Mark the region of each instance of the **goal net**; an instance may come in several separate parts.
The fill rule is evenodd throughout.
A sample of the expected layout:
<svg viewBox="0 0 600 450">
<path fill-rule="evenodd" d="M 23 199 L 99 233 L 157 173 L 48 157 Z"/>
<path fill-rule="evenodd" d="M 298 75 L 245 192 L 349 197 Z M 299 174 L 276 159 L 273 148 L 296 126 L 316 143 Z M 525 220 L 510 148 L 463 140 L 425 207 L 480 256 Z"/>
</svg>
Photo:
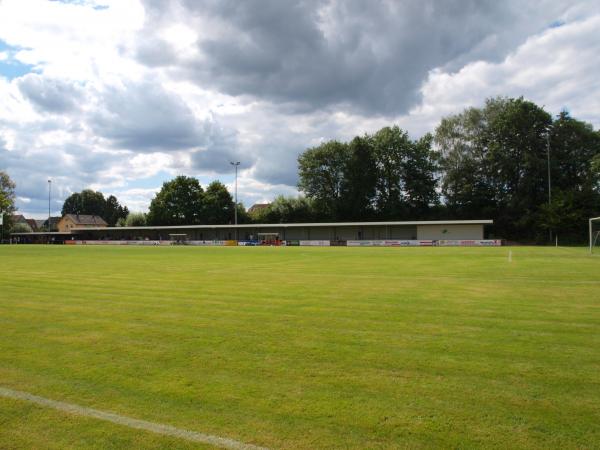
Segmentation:
<svg viewBox="0 0 600 450">
<path fill-rule="evenodd" d="M 590 253 L 600 252 L 600 216 L 595 218 L 589 218 L 589 247 Z"/>
</svg>

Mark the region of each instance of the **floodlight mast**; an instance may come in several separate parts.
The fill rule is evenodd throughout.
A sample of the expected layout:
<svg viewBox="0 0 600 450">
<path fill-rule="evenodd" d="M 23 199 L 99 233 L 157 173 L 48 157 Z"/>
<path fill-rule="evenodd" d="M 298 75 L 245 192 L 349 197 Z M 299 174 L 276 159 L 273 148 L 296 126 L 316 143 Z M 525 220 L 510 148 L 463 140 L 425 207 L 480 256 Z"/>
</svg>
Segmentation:
<svg viewBox="0 0 600 450">
<path fill-rule="evenodd" d="M 46 231 L 50 232 L 51 230 L 51 183 L 52 183 L 51 179 L 48 179 L 48 230 Z"/>
<path fill-rule="evenodd" d="M 596 217 L 594 218 L 590 218 L 589 221 L 589 251 L 591 255 L 593 252 L 594 239 L 593 238 L 593 222 L 596 221 L 600 221 L 600 217 Z"/>
<path fill-rule="evenodd" d="M 231 162 L 229 163 L 235 167 L 235 194 L 234 215 L 234 223 L 236 227 L 235 228 L 236 240 L 238 239 L 237 218 L 237 206 L 238 202 L 237 193 L 237 177 L 238 167 L 240 164 L 241 163 L 239 161 L 235 162 Z"/>
<path fill-rule="evenodd" d="M 550 209 L 552 205 L 551 182 L 551 170 L 550 147 L 551 127 L 547 130 L 546 139 L 547 161 L 547 170 L 548 192 L 548 203 Z M 550 242 L 552 241 L 552 229 L 550 228 L 549 232 Z"/>
</svg>

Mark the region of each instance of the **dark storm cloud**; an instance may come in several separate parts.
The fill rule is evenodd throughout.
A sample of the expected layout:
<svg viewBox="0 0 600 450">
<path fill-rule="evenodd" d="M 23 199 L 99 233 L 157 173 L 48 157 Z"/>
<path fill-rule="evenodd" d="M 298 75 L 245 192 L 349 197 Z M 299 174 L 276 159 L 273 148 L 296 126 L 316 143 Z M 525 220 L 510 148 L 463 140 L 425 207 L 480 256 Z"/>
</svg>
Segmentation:
<svg viewBox="0 0 600 450">
<path fill-rule="evenodd" d="M 19 80 L 18 86 L 22 94 L 34 105 L 36 109 L 42 112 L 58 113 L 63 114 L 77 109 L 82 98 L 82 91 L 80 87 L 74 84 L 60 80 L 50 79 L 37 74 L 27 74 Z"/>
<path fill-rule="evenodd" d="M 16 204 L 19 209 L 26 210 L 31 213 L 47 213 L 48 203 L 48 178 L 52 178 L 52 207 L 53 213 L 60 210 L 63 201 L 72 192 L 80 190 L 96 181 L 98 173 L 110 169 L 123 156 L 95 153 L 89 148 L 76 144 L 67 144 L 56 147 L 49 147 L 44 149 L 30 150 L 23 146 L 11 151 L 0 151 L 0 166 L 4 167 L 17 186 L 18 197 Z"/>
<path fill-rule="evenodd" d="M 165 91 L 160 85 L 148 82 L 138 84 L 130 84 L 122 88 L 111 88 L 101 94 L 101 103 L 100 112 L 93 115 L 88 122 L 97 134 L 109 140 L 114 148 L 146 153 L 186 150 L 194 150 L 191 155 L 194 168 L 210 171 L 225 171 L 229 160 L 239 157 L 237 132 L 221 127 L 215 119 L 198 120 L 186 103 L 175 94 Z"/>
<path fill-rule="evenodd" d="M 380 0 L 355 0 L 333 1 L 300 0 L 283 2 L 279 0 L 249 0 L 241 2 L 233 0 L 187 0 L 182 3 L 191 16 L 208 17 L 221 22 L 222 32 L 201 38 L 198 44 L 203 58 L 179 65 L 184 75 L 203 85 L 210 85 L 230 95 L 249 95 L 305 110 L 334 105 L 367 114 L 395 115 L 406 112 L 420 97 L 419 89 L 429 70 L 450 64 L 459 58 L 463 63 L 474 57 L 498 58 L 528 34 L 519 27 L 525 20 L 510 3 L 493 1 L 433 0 L 400 2 Z M 543 17 L 543 12 L 528 19 L 529 33 Z M 151 9 L 156 17 L 160 4 L 151 2 Z"/>
<path fill-rule="evenodd" d="M 193 113 L 185 103 L 174 94 L 166 92 L 160 84 L 146 82 L 137 84 L 129 84 L 121 88 L 111 87 L 100 94 L 100 103 L 96 111 L 89 119 L 89 123 L 97 134 L 111 141 L 113 147 L 123 149 L 145 152 L 165 151 L 186 149 L 197 146 L 201 139 L 201 133 Z"/>
<path fill-rule="evenodd" d="M 177 61 L 177 57 L 176 53 L 170 44 L 161 39 L 153 37 L 147 36 L 140 41 L 135 49 L 135 58 L 143 64 L 149 67 L 155 67 L 168 66 L 175 63 Z"/>
<path fill-rule="evenodd" d="M 237 140 L 237 133 L 232 130 L 227 131 L 217 126 L 215 122 L 208 121 L 203 124 L 203 137 L 202 148 L 192 154 L 192 165 L 194 169 L 202 171 L 214 171 L 218 173 L 230 172 L 230 162 L 244 160 L 244 167 L 252 166 L 256 160 L 256 156 L 247 152 L 241 151 Z"/>
<path fill-rule="evenodd" d="M 253 174 L 256 179 L 272 184 L 282 184 L 290 186 L 296 186 L 298 179 L 297 159 L 298 155 L 306 149 L 309 141 L 306 136 L 288 132 L 278 132 L 274 130 L 264 137 L 261 143 L 255 147 L 255 151 L 258 157 Z"/>
<path fill-rule="evenodd" d="M 16 205 L 20 210 L 35 214 L 47 213 L 48 203 L 48 179 L 52 178 L 52 206 L 53 214 L 59 211 L 65 198 L 73 192 L 78 191 L 98 181 L 100 173 L 110 173 L 110 169 L 120 164 L 124 159 L 132 157 L 131 152 L 96 152 L 91 146 L 73 141 L 40 146 L 38 140 L 39 134 L 50 131 L 66 129 L 66 122 L 58 117 L 54 119 L 16 125 L 0 120 L 0 128 L 9 127 L 18 133 L 19 137 L 10 151 L 6 150 L 7 144 L 0 140 L 0 170 L 5 170 L 16 184 L 17 201 Z"/>
</svg>

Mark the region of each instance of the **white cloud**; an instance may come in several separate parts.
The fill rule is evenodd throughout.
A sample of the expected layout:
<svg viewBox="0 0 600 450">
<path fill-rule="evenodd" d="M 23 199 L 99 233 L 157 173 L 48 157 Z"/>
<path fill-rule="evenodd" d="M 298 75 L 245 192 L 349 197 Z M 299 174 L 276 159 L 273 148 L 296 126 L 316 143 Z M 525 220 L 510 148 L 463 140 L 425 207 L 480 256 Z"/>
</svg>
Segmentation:
<svg viewBox="0 0 600 450">
<path fill-rule="evenodd" d="M 41 0 L 4 0 L 0 5 L 0 38 L 8 44 L 23 49 L 15 53 L 15 58 L 22 63 L 33 65 L 43 71 L 45 75 L 68 80 L 88 80 L 100 76 L 131 74 L 139 71 L 134 63 L 120 55 L 122 46 L 128 42 L 142 25 L 144 20 L 144 11 L 141 4 L 134 0 L 111 0 L 106 2 L 108 9 L 95 9 L 92 4 L 80 4 Z"/>
<path fill-rule="evenodd" d="M 497 63 L 479 61 L 468 64 L 455 73 L 450 73 L 437 69 L 431 71 L 422 88 L 423 101 L 405 117 L 400 118 L 399 122 L 420 132 L 433 129 L 443 116 L 455 113 L 469 106 L 480 106 L 485 98 L 497 96 L 523 97 L 544 106 L 549 112 L 556 114 L 566 107 L 573 116 L 591 123 L 596 127 L 600 127 L 600 98 L 592 93 L 600 91 L 600 80 L 597 75 L 600 71 L 600 42 L 597 38 L 597 31 L 600 27 L 600 14 L 585 19 L 547 30 L 530 38 L 502 61 Z"/>
</svg>

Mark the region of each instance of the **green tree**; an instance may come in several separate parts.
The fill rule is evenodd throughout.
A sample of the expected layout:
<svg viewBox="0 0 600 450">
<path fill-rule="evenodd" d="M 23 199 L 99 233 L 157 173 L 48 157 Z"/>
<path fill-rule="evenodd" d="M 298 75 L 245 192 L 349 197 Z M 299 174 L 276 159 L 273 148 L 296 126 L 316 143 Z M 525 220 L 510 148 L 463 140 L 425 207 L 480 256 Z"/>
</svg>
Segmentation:
<svg viewBox="0 0 600 450">
<path fill-rule="evenodd" d="M 432 149 L 432 136 L 428 134 L 415 142 L 410 139 L 407 132 L 395 126 L 383 128 L 373 135 L 372 139 L 377 170 L 376 176 L 377 190 L 375 201 L 378 217 L 395 220 L 424 218 L 428 216 L 431 207 L 438 203 L 437 182 L 435 174 L 437 170 L 437 155 Z"/>
<path fill-rule="evenodd" d="M 521 98 L 517 99 L 496 98 L 487 100 L 484 109 L 470 108 L 461 114 L 443 120 L 436 132 L 436 141 L 441 148 L 443 156 L 442 167 L 444 174 L 442 190 L 450 208 L 462 217 L 478 218 L 483 215 L 495 219 L 495 229 L 502 237 L 535 239 L 539 206 L 547 200 L 546 184 L 547 176 L 547 154 L 546 137 L 552 122 L 550 115 L 536 105 Z"/>
<path fill-rule="evenodd" d="M 376 183 L 377 192 L 375 201 L 378 217 L 397 220 L 408 216 L 404 199 L 404 188 L 403 159 L 408 155 L 412 144 L 406 132 L 395 126 L 382 128 L 372 136 L 377 170 Z"/>
<path fill-rule="evenodd" d="M 298 157 L 299 170 L 299 189 L 305 193 L 307 197 L 313 199 L 322 219 L 338 220 L 341 216 L 341 201 L 346 167 L 350 156 L 350 150 L 347 144 L 336 141 L 329 141 L 318 146 L 307 150 Z"/>
<path fill-rule="evenodd" d="M 171 180 L 164 183 L 161 189 L 152 200 L 149 208 L 149 212 L 147 216 L 147 221 L 149 225 L 184 225 L 201 224 L 204 216 L 203 205 L 204 192 L 197 179 L 181 175 Z"/>
<path fill-rule="evenodd" d="M 65 199 L 61 212 L 62 217 L 67 214 L 83 214 L 83 209 L 82 205 L 83 205 L 82 199 L 80 193 L 74 193 Z"/>
<path fill-rule="evenodd" d="M 488 180 L 487 159 L 487 150 L 482 142 L 485 126 L 484 112 L 477 108 L 469 108 L 459 114 L 443 118 L 435 133 L 435 141 L 441 151 L 440 167 L 442 175 L 442 192 L 448 212 L 452 217 L 461 218 L 474 218 L 479 215 L 489 217 L 495 209 L 491 184 Z"/>
<path fill-rule="evenodd" d="M 110 227 L 115 226 L 118 220 L 122 218 L 124 219 L 128 217 L 129 211 L 127 207 L 120 204 L 118 200 L 114 195 L 110 195 L 110 196 L 106 198 L 103 212 L 101 215 Z"/>
<path fill-rule="evenodd" d="M 27 224 L 23 223 L 14 223 L 10 228 L 10 232 L 13 233 L 29 233 L 33 231 L 31 227 Z"/>
<path fill-rule="evenodd" d="M 404 179 L 404 194 L 409 216 L 415 219 L 426 219 L 431 213 L 432 207 L 439 205 L 439 195 L 437 191 L 438 183 L 437 177 L 439 156 L 432 148 L 433 137 L 431 134 L 427 134 L 420 139 L 412 142 L 409 155 L 402 162 L 402 171 Z"/>
<path fill-rule="evenodd" d="M 584 211 L 588 208 L 583 208 L 578 204 L 576 191 L 570 191 L 557 190 L 553 194 L 551 203 L 543 203 L 539 209 L 538 225 L 540 229 L 541 233 L 540 239 L 545 239 L 551 232 L 560 238 L 561 242 L 572 242 L 580 241 L 581 237 L 585 235 L 585 230 L 588 216 Z"/>
<path fill-rule="evenodd" d="M 591 164 L 591 168 L 593 173 L 595 177 L 600 178 L 600 155 L 597 155 L 592 159 Z"/>
<path fill-rule="evenodd" d="M 213 181 L 207 187 L 203 198 L 205 223 L 210 224 L 226 224 L 233 223 L 234 219 L 234 200 L 224 184 L 218 181 Z"/>
<path fill-rule="evenodd" d="M 305 197 L 290 197 L 278 196 L 269 206 L 269 207 L 259 211 L 254 218 L 254 223 L 293 223 L 312 222 L 318 219 L 314 207 L 314 202 Z"/>
<path fill-rule="evenodd" d="M 114 195 L 111 195 L 105 199 L 103 193 L 87 189 L 77 193 L 71 194 L 64 202 L 61 212 L 63 216 L 66 214 L 76 214 L 95 215 L 101 217 L 107 222 L 109 226 L 114 226 L 120 218 L 126 218 L 129 212 L 127 207 L 122 206 Z"/>
<path fill-rule="evenodd" d="M 125 219 L 123 219 L 123 226 L 130 227 L 139 227 L 147 225 L 147 218 L 145 213 L 139 212 L 133 212 L 129 213 Z"/>
<path fill-rule="evenodd" d="M 553 187 L 557 189 L 582 191 L 595 188 L 596 176 L 589 162 L 600 156 L 600 133 L 594 131 L 590 124 L 572 118 L 568 113 L 563 111 L 558 116 L 552 125 L 550 139 L 552 182 Z"/>
<path fill-rule="evenodd" d="M 347 220 L 363 220 L 373 217 L 374 213 L 374 199 L 376 194 L 377 180 L 377 169 L 373 147 L 372 140 L 368 135 L 363 137 L 356 137 L 348 144 L 345 164 L 343 168 L 343 180 L 341 184 L 340 203 L 340 219 Z"/>
<path fill-rule="evenodd" d="M 15 184 L 6 172 L 0 170 L 0 212 L 3 216 L 2 221 L 4 225 L 2 225 L 8 229 L 10 226 L 10 217 L 15 209 L 14 205 L 15 195 Z"/>
<path fill-rule="evenodd" d="M 90 189 L 86 189 L 81 192 L 82 212 L 79 214 L 85 214 L 96 215 L 102 217 L 105 211 L 106 200 L 101 192 L 96 192 Z"/>
<path fill-rule="evenodd" d="M 560 236 L 563 242 L 571 242 L 582 240 L 586 233 L 587 219 L 591 216 L 597 215 L 600 211 L 600 174 L 594 170 L 594 158 L 600 158 L 600 133 L 594 131 L 591 125 L 573 118 L 566 112 L 561 112 L 553 122 L 550 135 L 550 153 L 552 184 L 552 204 L 542 206 L 540 218 L 544 228 Z"/>
<path fill-rule="evenodd" d="M 438 154 L 432 150 L 432 135 L 427 135 L 415 142 L 410 139 L 406 131 L 396 126 L 383 128 L 373 135 L 355 137 L 349 144 L 331 141 L 306 151 L 299 158 L 299 187 L 313 203 L 313 208 L 320 219 L 347 220 L 365 220 L 376 218 L 399 220 L 406 218 L 424 218 L 431 214 L 431 208 L 439 203 L 437 188 Z"/>
<path fill-rule="evenodd" d="M 239 202 L 237 205 L 237 210 L 238 224 L 245 224 L 252 223 L 252 219 L 248 213 L 243 203 Z"/>
<path fill-rule="evenodd" d="M 105 211 L 106 203 L 104 196 L 101 192 L 97 192 L 87 188 L 79 193 L 74 193 L 67 198 L 64 203 L 61 211 L 62 215 L 69 214 L 82 214 L 99 216 L 106 220 L 103 216 Z"/>
</svg>

